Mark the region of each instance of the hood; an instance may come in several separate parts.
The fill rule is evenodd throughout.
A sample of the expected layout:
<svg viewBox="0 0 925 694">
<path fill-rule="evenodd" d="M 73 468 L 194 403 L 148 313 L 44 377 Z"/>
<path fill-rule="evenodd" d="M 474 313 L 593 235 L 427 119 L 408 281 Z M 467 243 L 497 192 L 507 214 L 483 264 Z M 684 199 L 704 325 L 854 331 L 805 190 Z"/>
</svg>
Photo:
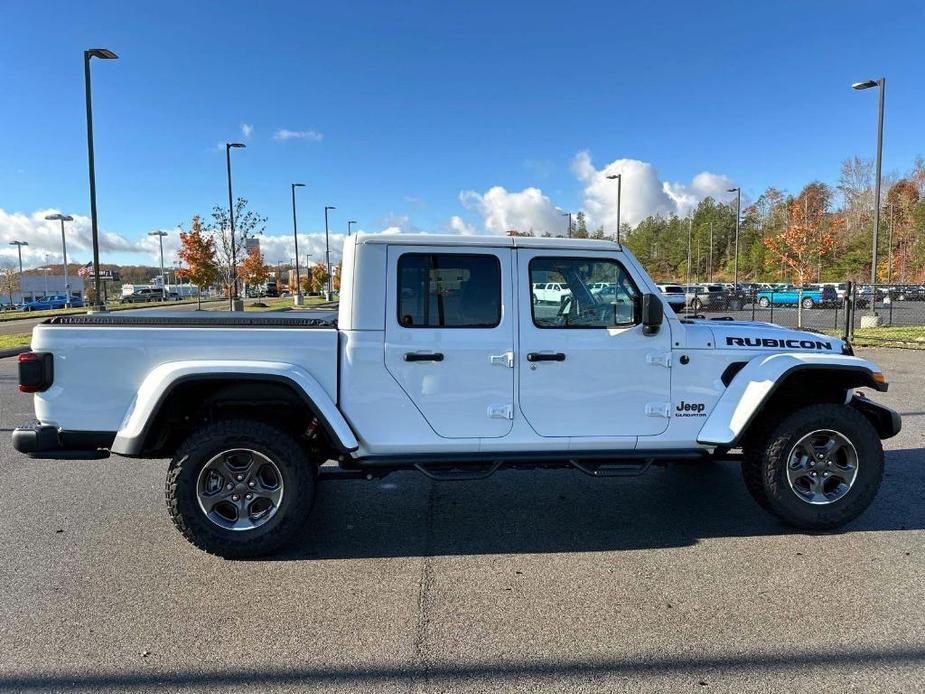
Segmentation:
<svg viewBox="0 0 925 694">
<path fill-rule="evenodd" d="M 841 354 L 851 349 L 841 339 L 820 333 L 786 328 L 766 322 L 724 321 L 697 321 L 708 326 L 714 337 L 714 343 L 718 349 L 737 349 L 783 351 L 834 352 Z"/>
</svg>

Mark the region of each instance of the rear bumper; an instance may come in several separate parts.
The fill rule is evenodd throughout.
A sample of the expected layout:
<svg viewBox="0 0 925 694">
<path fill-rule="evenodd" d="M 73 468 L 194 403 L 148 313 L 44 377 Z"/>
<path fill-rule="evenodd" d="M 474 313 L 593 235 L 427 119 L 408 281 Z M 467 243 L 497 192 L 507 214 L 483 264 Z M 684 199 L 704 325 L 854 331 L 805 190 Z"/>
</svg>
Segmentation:
<svg viewBox="0 0 925 694">
<path fill-rule="evenodd" d="M 103 459 L 110 455 L 109 449 L 115 437 L 115 432 L 75 431 L 67 431 L 52 425 L 35 422 L 15 429 L 12 434 L 12 443 L 16 450 L 38 459 Z"/>
</svg>

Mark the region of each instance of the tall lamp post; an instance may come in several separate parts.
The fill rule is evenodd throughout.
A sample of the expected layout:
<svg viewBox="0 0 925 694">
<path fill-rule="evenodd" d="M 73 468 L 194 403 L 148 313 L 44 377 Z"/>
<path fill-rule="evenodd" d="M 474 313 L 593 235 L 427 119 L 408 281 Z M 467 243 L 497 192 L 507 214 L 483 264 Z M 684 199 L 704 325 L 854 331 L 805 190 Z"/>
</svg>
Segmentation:
<svg viewBox="0 0 925 694">
<path fill-rule="evenodd" d="M 568 238 L 571 238 L 572 234 L 572 212 L 562 212 L 562 216 L 568 217 Z"/>
<path fill-rule="evenodd" d="M 852 88 L 856 90 L 864 90 L 875 87 L 879 87 L 879 99 L 876 168 L 875 188 L 874 225 L 872 247 L 871 286 L 870 315 L 876 316 L 875 306 L 876 302 L 877 268 L 877 257 L 880 221 L 881 191 L 882 147 L 885 88 L 885 76 L 877 80 L 868 80 L 852 84 Z M 865 326 L 862 317 L 862 327 L 875 327 L 880 322 L 875 318 L 868 319 L 871 325 Z"/>
<path fill-rule="evenodd" d="M 326 250 L 326 269 L 328 277 L 327 278 L 326 301 L 331 301 L 333 291 L 333 287 L 330 258 L 329 237 L 329 229 L 328 214 L 329 210 L 333 210 L 337 208 L 333 206 L 324 206 L 325 226 Z"/>
<path fill-rule="evenodd" d="M 616 174 L 614 175 L 608 175 L 607 178 L 611 180 L 617 180 L 617 231 L 616 240 L 618 244 L 620 243 L 621 225 L 621 209 L 622 187 L 622 174 Z"/>
<path fill-rule="evenodd" d="M 160 263 L 162 287 L 163 296 L 163 300 L 169 300 L 169 284 L 165 274 L 163 248 L 163 238 L 167 236 L 167 232 L 160 230 L 157 231 L 149 232 L 148 235 L 158 237 L 160 249 Z"/>
<path fill-rule="evenodd" d="M 246 145 L 242 143 L 225 143 L 229 208 L 229 221 L 231 234 L 232 270 L 231 275 L 232 289 L 230 293 L 230 310 L 234 311 L 237 307 L 236 303 L 238 296 L 237 285 L 236 246 L 233 203 L 231 166 L 230 151 L 233 148 L 246 148 Z M 243 303 L 240 309 L 243 310 Z"/>
<path fill-rule="evenodd" d="M 22 246 L 28 246 L 29 242 L 14 240 L 8 244 L 17 246 L 19 265 L 19 274 L 20 294 L 21 302 L 24 302 L 24 292 L 22 284 L 23 274 L 22 255 L 21 250 Z"/>
<path fill-rule="evenodd" d="M 727 192 L 736 192 L 737 196 L 735 227 L 734 256 L 734 284 L 737 288 L 738 282 L 738 268 L 739 246 L 740 217 L 741 201 L 741 188 L 739 187 L 727 189 Z"/>
<path fill-rule="evenodd" d="M 347 229 L 348 233 L 347 236 L 350 237 L 351 235 L 351 229 L 352 225 L 359 223 L 355 220 L 349 220 L 347 223 Z"/>
<path fill-rule="evenodd" d="M 73 217 L 58 213 L 49 215 L 44 218 L 49 221 L 60 221 L 63 258 L 64 285 L 66 298 L 65 305 L 68 309 L 71 304 L 71 297 L 68 276 L 68 267 L 66 247 L 66 240 L 64 223 L 73 221 Z"/>
<path fill-rule="evenodd" d="M 303 304 L 303 296 L 301 290 L 299 264 L 298 235 L 296 205 L 296 188 L 306 187 L 306 184 L 300 183 L 291 183 L 293 226 L 295 253 L 296 287 L 296 291 L 293 298 L 294 305 L 299 306 Z"/>
<path fill-rule="evenodd" d="M 99 254 L 98 228 L 96 198 L 94 153 L 92 118 L 91 78 L 90 63 L 92 58 L 107 60 L 118 59 L 117 55 L 112 50 L 101 48 L 84 50 L 84 66 L 88 153 L 89 183 L 91 214 L 91 224 L 93 259 L 93 264 L 95 280 L 95 300 L 91 310 L 105 311 L 105 305 L 102 301 Z"/>
</svg>

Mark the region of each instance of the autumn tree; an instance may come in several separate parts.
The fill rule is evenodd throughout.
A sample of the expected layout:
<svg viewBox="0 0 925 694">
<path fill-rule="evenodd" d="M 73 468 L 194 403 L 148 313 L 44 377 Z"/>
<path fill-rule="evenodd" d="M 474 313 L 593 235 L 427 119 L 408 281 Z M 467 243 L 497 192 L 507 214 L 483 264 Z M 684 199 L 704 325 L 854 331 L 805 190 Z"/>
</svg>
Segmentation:
<svg viewBox="0 0 925 694">
<path fill-rule="evenodd" d="M 325 264 L 319 261 L 311 267 L 309 278 L 309 290 L 314 293 L 322 293 L 326 291 L 329 276 Z"/>
<path fill-rule="evenodd" d="M 13 293 L 19 289 L 19 277 L 15 270 L 16 266 L 15 262 L 11 259 L 0 259 L 0 290 L 8 294 L 9 298 L 9 302 L 11 306 L 14 304 L 13 297 Z"/>
<path fill-rule="evenodd" d="M 219 269 L 216 261 L 215 244 L 214 239 L 203 234 L 201 219 L 198 215 L 193 217 L 191 232 L 180 232 L 181 247 L 178 252 L 178 257 L 186 266 L 179 269 L 177 275 L 197 286 L 197 310 L 201 310 L 201 296 L 203 287 L 207 287 L 215 283 L 219 277 Z"/>
<path fill-rule="evenodd" d="M 764 244 L 783 263 L 790 268 L 799 287 L 798 326 L 802 328 L 802 288 L 816 269 L 821 258 L 832 251 L 835 239 L 834 230 L 841 220 L 833 219 L 827 212 L 824 191 L 807 186 L 803 195 L 790 201 L 788 205 L 788 217 L 786 227 L 776 235 L 765 237 Z"/>
<path fill-rule="evenodd" d="M 263 253 L 255 246 L 250 248 L 238 268 L 238 272 L 240 279 L 244 282 L 245 286 L 257 286 L 266 282 L 269 277 L 269 269 L 265 262 Z"/>
<path fill-rule="evenodd" d="M 332 282 L 333 290 L 339 293 L 341 288 L 342 268 L 342 263 L 338 263 L 335 267 L 333 273 L 333 278 Z"/>
</svg>

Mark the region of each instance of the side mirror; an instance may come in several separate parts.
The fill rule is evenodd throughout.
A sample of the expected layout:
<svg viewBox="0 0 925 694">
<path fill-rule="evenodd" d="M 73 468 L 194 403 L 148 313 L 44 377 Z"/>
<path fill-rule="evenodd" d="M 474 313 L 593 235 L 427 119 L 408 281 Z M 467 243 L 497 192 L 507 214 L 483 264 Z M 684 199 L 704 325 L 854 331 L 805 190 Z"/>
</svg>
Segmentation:
<svg viewBox="0 0 925 694">
<path fill-rule="evenodd" d="M 641 313 L 641 321 L 643 328 L 643 334 L 649 336 L 654 335 L 658 332 L 663 321 L 664 315 L 663 303 L 659 297 L 654 294 L 647 293 L 642 296 Z"/>
</svg>

